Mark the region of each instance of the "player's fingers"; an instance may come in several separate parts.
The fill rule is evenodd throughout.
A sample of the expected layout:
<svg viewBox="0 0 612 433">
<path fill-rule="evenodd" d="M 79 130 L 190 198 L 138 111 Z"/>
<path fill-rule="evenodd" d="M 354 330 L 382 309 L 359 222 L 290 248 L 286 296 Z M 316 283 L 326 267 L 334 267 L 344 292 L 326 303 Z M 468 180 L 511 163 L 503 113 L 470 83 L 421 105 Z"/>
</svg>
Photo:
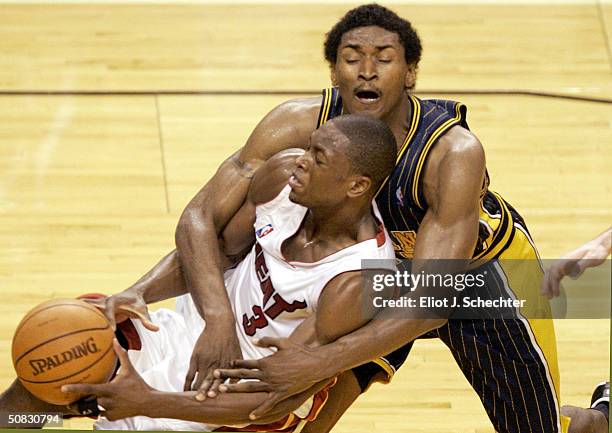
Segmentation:
<svg viewBox="0 0 612 433">
<path fill-rule="evenodd" d="M 102 399 L 98 399 L 98 407 L 100 410 L 100 416 L 104 416 L 106 418 L 110 421 L 113 421 L 119 418 L 115 415 L 115 406 L 112 400 L 106 399 L 100 398 Z"/>
<path fill-rule="evenodd" d="M 216 369 L 214 372 L 214 376 L 219 379 L 262 379 L 262 374 L 260 370 L 243 368 L 238 369 Z"/>
<path fill-rule="evenodd" d="M 197 370 L 197 360 L 192 357 L 190 364 L 189 369 L 186 376 L 183 390 L 186 392 L 191 390 L 193 381 L 194 381 Z"/>
<path fill-rule="evenodd" d="M 579 260 L 569 259 L 568 258 L 563 265 L 562 270 L 562 275 L 559 277 L 566 276 L 566 275 L 575 278 L 581 273 L 580 271 L 579 264 Z"/>
<path fill-rule="evenodd" d="M 567 264 L 566 262 L 561 264 L 554 264 L 551 268 L 546 271 L 543 282 L 546 286 L 546 291 L 545 296 L 549 299 L 559 296 L 560 292 L 560 283 L 564 275 L 564 268 Z"/>
<path fill-rule="evenodd" d="M 204 370 L 200 367 L 197 374 L 196 379 L 192 387 L 193 390 L 197 390 L 201 391 L 205 393 L 209 390 L 211 386 L 213 381 L 215 380 L 213 376 L 212 371 L 208 374 L 203 374 L 202 371 L 208 371 Z"/>
<path fill-rule="evenodd" d="M 560 285 L 562 277 L 560 276 L 552 276 L 550 282 L 550 286 L 551 298 L 559 297 L 560 293 Z"/>
<path fill-rule="evenodd" d="M 279 349 L 285 348 L 287 339 L 285 338 L 268 337 L 265 337 L 261 338 L 255 342 L 257 346 L 270 348 L 271 347 L 275 347 Z"/>
<path fill-rule="evenodd" d="M 204 401 L 211 386 L 214 380 L 213 374 L 205 376 L 198 371 L 197 375 L 196 380 L 192 388 L 193 389 L 198 391 L 195 398 L 199 401 Z"/>
<path fill-rule="evenodd" d="M 211 398 L 215 398 L 218 394 L 219 390 L 218 391 L 219 386 L 223 383 L 223 380 L 215 378 L 212 382 L 212 383 L 207 393 L 206 392 L 207 397 Z"/>
<path fill-rule="evenodd" d="M 576 279 L 580 277 L 589 266 L 591 264 L 588 262 L 593 262 L 593 259 L 589 260 L 588 258 L 584 258 L 584 259 L 579 260 L 574 268 L 572 274 L 571 272 L 570 276 L 572 279 Z"/>
<path fill-rule="evenodd" d="M 102 410 L 105 411 L 112 410 L 114 406 L 112 399 L 110 399 L 105 397 L 101 397 L 97 399 L 97 401 L 98 409 L 102 411 Z"/>
<path fill-rule="evenodd" d="M 106 308 L 104 309 L 104 313 L 107 319 L 108 320 L 113 331 L 116 331 L 116 325 L 115 310 L 116 298 L 112 296 L 109 298 L 107 298 L 106 303 Z"/>
<path fill-rule="evenodd" d="M 218 379 L 229 379 L 229 383 L 234 384 L 234 383 L 238 383 L 240 379 L 236 378 L 223 378 L 222 373 L 222 371 L 227 371 L 229 370 L 224 370 L 216 369 L 213 373 L 214 377 Z"/>
<path fill-rule="evenodd" d="M 229 383 L 224 383 L 219 386 L 219 391 L 225 393 L 244 393 L 265 392 L 269 392 L 271 388 L 267 383 L 259 381 L 250 381 L 246 382 L 241 382 L 233 384 Z"/>
<path fill-rule="evenodd" d="M 280 400 L 279 395 L 273 392 L 266 401 L 261 405 L 252 411 L 249 416 L 250 420 L 255 420 L 260 418 L 268 413 Z"/>
<path fill-rule="evenodd" d="M 60 390 L 65 393 L 72 393 L 80 396 L 97 395 L 106 395 L 106 384 L 71 384 L 69 385 L 63 385 Z"/>
<path fill-rule="evenodd" d="M 116 338 L 113 341 L 113 348 L 118 357 L 123 371 L 130 372 L 134 370 L 134 368 L 129 358 L 126 350 L 122 348 L 120 344 Z"/>
<path fill-rule="evenodd" d="M 550 281 L 550 269 L 547 269 L 541 281 L 540 290 L 541 295 L 546 297 L 549 299 L 551 298 Z"/>
<path fill-rule="evenodd" d="M 232 362 L 232 367 L 234 367 L 234 369 L 244 368 L 249 369 L 258 369 L 260 365 L 259 360 L 255 359 L 250 360 L 242 359 L 237 359 L 233 361 Z M 227 369 L 222 369 L 222 371 L 231 371 L 233 370 Z"/>
<path fill-rule="evenodd" d="M 79 299 L 81 300 L 91 305 L 92 305 L 101 310 L 105 310 L 106 308 L 106 303 L 107 297 L 102 297 L 104 298 L 83 298 Z"/>
<path fill-rule="evenodd" d="M 126 313 L 131 314 L 131 317 L 134 317 L 141 321 L 141 322 L 145 328 L 151 331 L 158 331 L 159 327 L 151 321 L 151 319 L 147 309 L 145 307 L 144 311 L 127 305 L 123 305 L 118 308 L 122 311 Z"/>
</svg>

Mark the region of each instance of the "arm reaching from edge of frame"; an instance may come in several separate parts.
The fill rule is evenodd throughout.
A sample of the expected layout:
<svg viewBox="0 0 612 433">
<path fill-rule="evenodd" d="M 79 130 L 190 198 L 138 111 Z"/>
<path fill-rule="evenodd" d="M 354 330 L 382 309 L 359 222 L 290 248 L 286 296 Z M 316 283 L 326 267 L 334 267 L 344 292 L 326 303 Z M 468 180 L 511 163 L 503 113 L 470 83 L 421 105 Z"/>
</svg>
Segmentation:
<svg viewBox="0 0 612 433">
<path fill-rule="evenodd" d="M 611 253 L 612 235 L 612 226 L 594 239 L 579 247 L 567 253 L 561 258 L 553 263 L 551 267 L 545 271 L 545 274 L 541 284 L 541 294 L 549 299 L 560 295 L 560 282 L 565 276 L 569 276 L 574 279 L 578 278 L 587 268 L 597 266 L 603 263 Z"/>
</svg>

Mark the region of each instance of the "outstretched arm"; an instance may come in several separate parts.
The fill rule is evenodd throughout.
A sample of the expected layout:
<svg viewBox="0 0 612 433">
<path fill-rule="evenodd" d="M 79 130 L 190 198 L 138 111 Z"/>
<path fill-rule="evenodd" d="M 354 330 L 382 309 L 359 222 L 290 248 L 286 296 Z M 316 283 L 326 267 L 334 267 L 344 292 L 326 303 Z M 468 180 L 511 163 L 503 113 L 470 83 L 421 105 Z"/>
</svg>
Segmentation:
<svg viewBox="0 0 612 433">
<path fill-rule="evenodd" d="M 98 385 L 69 385 L 62 389 L 83 396 L 92 394 L 97 396 L 98 404 L 104 408 L 103 416 L 112 421 L 118 419 L 139 415 L 157 418 L 172 418 L 211 424 L 228 425 L 244 424 L 252 422 L 249 416 L 254 409 L 268 401 L 270 396 L 266 391 L 246 394 L 221 394 L 217 398 L 200 401 L 194 398 L 197 392 L 162 392 L 148 386 L 133 367 L 125 351 L 114 341 L 114 349 L 120 360 L 122 368 L 111 383 Z M 374 309 L 363 309 L 367 303 L 364 297 L 368 295 L 363 286 L 363 279 L 360 272 L 347 272 L 336 277 L 327 284 L 320 297 L 316 313 L 302 322 L 288 339 L 292 344 L 316 347 L 329 342 L 365 324 L 374 315 Z M 278 404 L 264 416 L 256 421 L 261 424 L 276 421 L 296 409 L 309 397 L 323 388 L 330 381 L 326 379 L 311 386 Z M 338 311 L 344 312 L 339 316 Z"/>
<path fill-rule="evenodd" d="M 153 418 L 171 418 L 210 424 L 227 425 L 250 424 L 249 414 L 252 410 L 266 401 L 269 393 L 233 394 L 223 394 L 216 398 L 200 402 L 195 399 L 196 391 L 182 392 L 164 392 L 156 390 L 147 385 L 132 365 L 125 351 L 115 339 L 113 345 L 122 367 L 110 383 L 100 384 L 76 384 L 63 386 L 61 390 L 83 397 L 90 395 L 97 395 L 97 404 L 103 408 L 101 415 L 111 421 L 136 416 L 147 416 Z M 258 420 L 259 424 L 266 424 L 280 419 L 299 407 L 306 399 L 324 387 L 326 383 L 322 382 L 280 404 L 265 417 Z"/>
<path fill-rule="evenodd" d="M 547 270 L 541 284 L 541 294 L 550 299 L 560 295 L 560 282 L 566 275 L 577 279 L 587 268 L 597 266 L 603 263 L 610 254 L 612 247 L 612 226 L 594 239 L 574 250 L 567 253 L 560 259 L 554 262 L 552 266 Z"/>
</svg>

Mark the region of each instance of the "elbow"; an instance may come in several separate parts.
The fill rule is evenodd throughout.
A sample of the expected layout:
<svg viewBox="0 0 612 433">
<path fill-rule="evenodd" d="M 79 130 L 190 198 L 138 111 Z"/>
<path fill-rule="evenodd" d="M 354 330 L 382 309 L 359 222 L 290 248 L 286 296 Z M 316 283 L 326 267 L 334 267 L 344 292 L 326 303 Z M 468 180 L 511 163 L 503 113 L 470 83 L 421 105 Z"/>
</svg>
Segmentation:
<svg viewBox="0 0 612 433">
<path fill-rule="evenodd" d="M 186 242 L 191 239 L 199 233 L 205 231 L 212 221 L 212 215 L 210 215 L 204 210 L 187 207 L 180 216 L 175 232 L 175 241 L 178 248 Z"/>
</svg>

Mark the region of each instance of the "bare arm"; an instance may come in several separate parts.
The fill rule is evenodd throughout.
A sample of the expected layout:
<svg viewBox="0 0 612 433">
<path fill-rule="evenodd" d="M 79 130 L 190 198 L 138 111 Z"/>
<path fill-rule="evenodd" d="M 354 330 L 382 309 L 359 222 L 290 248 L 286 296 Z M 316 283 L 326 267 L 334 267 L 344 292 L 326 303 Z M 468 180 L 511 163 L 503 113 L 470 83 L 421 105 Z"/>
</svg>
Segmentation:
<svg viewBox="0 0 612 433">
<path fill-rule="evenodd" d="M 577 279 L 588 268 L 597 266 L 603 263 L 610 254 L 612 246 L 612 226 L 594 239 L 579 247 L 567 253 L 561 258 L 553 263 L 551 267 L 547 269 L 541 283 L 541 294 L 550 299 L 560 295 L 560 282 L 566 275 Z"/>
<path fill-rule="evenodd" d="M 441 139 L 430 158 L 426 167 L 426 175 L 431 173 L 436 175 L 425 178 L 425 194 L 429 207 L 417 234 L 413 264 L 413 273 L 428 272 L 433 263 L 432 259 L 455 259 L 456 269 L 446 269 L 447 272 L 464 270 L 460 267 L 466 264 L 472 256 L 477 241 L 480 192 L 484 175 L 485 160 L 482 146 L 474 136 L 462 129 L 454 129 Z M 408 311 L 404 319 L 391 318 L 390 311 L 383 311 L 368 325 L 340 339 L 333 344 L 321 348 L 321 356 L 328 360 L 324 374 L 328 374 L 331 370 L 344 370 L 352 368 L 378 356 L 388 353 L 404 345 L 426 332 L 444 324 L 446 319 L 409 320 Z"/>
<path fill-rule="evenodd" d="M 477 238 L 480 192 L 484 176 L 485 161 L 482 146 L 474 136 L 462 128 L 457 127 L 448 132 L 435 147 L 427 162 L 424 182 L 426 198 L 429 208 L 417 234 L 414 262 L 416 272 L 427 264 L 426 259 L 463 259 L 467 261 L 472 257 Z M 329 344 L 313 349 L 302 347 L 292 347 L 287 350 L 280 350 L 275 355 L 259 360 L 250 366 L 259 370 L 258 377 L 270 386 L 266 389 L 277 392 L 278 396 L 254 412 L 256 416 L 265 413 L 272 403 L 277 402 L 317 380 L 332 376 L 390 352 L 404 345 L 426 332 L 444 324 L 446 319 L 420 319 L 416 310 L 407 311 L 403 320 L 397 320 L 389 310 L 383 310 L 377 317 L 365 326 Z M 235 390 L 249 391 L 248 384 L 234 385 Z M 410 314 L 416 314 L 413 321 Z"/>
<path fill-rule="evenodd" d="M 256 171 L 266 160 L 279 151 L 292 147 L 304 147 L 308 136 L 314 127 L 314 122 L 309 129 L 312 102 L 296 101 L 281 105 L 268 114 L 254 130 L 243 149 L 233 155 L 221 165 L 217 172 L 190 202 L 181 215 L 175 234 L 176 244 L 188 290 L 192 295 L 199 311 L 204 318 L 215 319 L 215 323 L 227 324 L 233 321 L 229 304 L 224 288 L 222 261 L 217 237 L 245 200 L 252 179 Z"/>
<path fill-rule="evenodd" d="M 260 167 L 254 175 L 246 198 L 244 202 L 225 227 L 220 237 L 225 255 L 231 257 L 241 255 L 252 247 L 255 239 L 254 230 L 254 224 L 256 217 L 256 206 L 273 200 L 287 184 L 288 180 L 295 165 L 296 158 L 305 152 L 301 149 L 294 148 L 281 151 L 270 158 Z"/>
<path fill-rule="evenodd" d="M 243 149 L 224 162 L 213 177 L 192 200 L 182 214 L 175 235 L 177 250 L 187 290 L 191 295 L 199 312 L 207 322 L 207 326 L 196 343 L 185 383 L 185 390 L 202 388 L 202 396 L 210 388 L 210 397 L 215 395 L 214 389 L 221 383 L 212 379 L 213 368 L 228 366 L 232 360 L 241 357 L 234 324 L 234 319 L 227 296 L 223 279 L 223 263 L 218 237 L 230 219 L 244 202 L 252 179 L 257 169 L 270 157 L 280 151 L 292 147 L 305 147 L 308 137 L 315 126 L 319 100 L 315 99 L 287 102 L 275 109 L 260 122 L 251 135 Z"/>
<path fill-rule="evenodd" d="M 256 205 L 272 200 L 286 184 L 294 165 L 296 158 L 303 153 L 303 149 L 289 149 L 277 153 L 263 164 L 254 175 L 246 199 L 232 217 L 218 238 L 222 247 L 221 258 L 224 269 L 239 262 L 252 247 L 254 240 L 253 224 L 255 220 Z M 178 254 L 175 249 L 166 256 L 152 269 L 128 289 L 105 299 L 97 299 L 89 301 L 103 310 L 114 328 L 115 323 L 130 318 L 140 319 L 148 329 L 154 330 L 158 328 L 150 322 L 146 304 L 160 301 L 188 293 Z"/>
<path fill-rule="evenodd" d="M 375 313 L 374 309 L 364 309 L 366 304 L 364 297 L 368 295 L 364 287 L 361 271 L 342 273 L 332 279 L 325 287 L 319 299 L 316 313 L 304 321 L 292 334 L 288 339 L 292 344 L 303 345 L 313 348 L 329 343 L 346 334 L 351 332 L 367 323 Z M 248 421 L 251 411 L 262 404 L 271 397 L 266 393 L 240 394 L 223 393 L 215 399 L 216 410 L 205 418 L 201 411 L 196 415 L 207 422 L 211 422 L 208 417 L 214 413 L 214 417 L 225 416 L 232 417 L 225 420 L 223 424 L 234 424 L 243 422 L 235 417 L 245 417 Z M 277 419 L 295 409 L 307 398 L 318 391 L 330 381 L 329 377 L 312 384 L 307 390 L 282 402 L 263 418 L 258 418 L 257 423 L 266 423 Z M 176 416 L 176 411 L 168 409 L 166 414 L 170 413 L 174 417 L 185 419 L 184 416 Z M 175 409 L 186 410 L 181 404 L 177 404 Z M 234 396 L 234 399 L 227 399 L 228 396 Z M 166 400 L 162 397 L 162 401 L 166 404 Z"/>
<path fill-rule="evenodd" d="M 310 126 L 311 108 L 306 101 L 296 101 L 283 104 L 268 114 L 257 126 L 242 149 L 223 163 L 215 174 L 190 202 L 181 216 L 175 235 L 177 247 L 189 291 L 192 295 L 201 314 L 228 322 L 227 314 L 230 310 L 225 292 L 217 237 L 245 200 L 252 179 L 256 171 L 268 158 L 282 150 L 292 147 L 304 147 L 310 133 L 314 128 L 314 123 Z"/>
<path fill-rule="evenodd" d="M 210 424 L 227 425 L 250 424 L 249 413 L 267 400 L 268 396 L 266 392 L 246 394 L 223 394 L 216 398 L 200 402 L 195 399 L 197 392 L 162 392 L 149 387 L 132 365 L 125 350 L 120 347 L 116 339 L 113 345 L 122 366 L 112 382 L 101 384 L 81 384 L 65 385 L 62 390 L 79 396 L 96 395 L 98 404 L 104 409 L 102 415 L 111 421 L 136 416 L 147 416 L 153 418 L 171 418 Z M 275 408 L 266 416 L 258 420 L 258 424 L 265 424 L 279 420 L 297 408 L 309 397 L 324 387 L 326 383 L 322 382 L 286 400 Z"/>
<path fill-rule="evenodd" d="M 246 424 L 252 422 L 249 416 L 253 410 L 267 401 L 270 396 L 266 391 L 246 394 L 221 394 L 217 398 L 199 401 L 194 398 L 197 393 L 192 391 L 180 393 L 158 391 L 147 386 L 133 367 L 125 351 L 115 342 L 114 347 L 123 367 L 111 383 L 98 385 L 69 385 L 70 391 L 83 395 L 94 394 L 98 397 L 98 403 L 105 408 L 104 416 L 110 420 L 114 420 L 137 415 L 143 415 L 155 418 L 172 418 L 211 424 L 227 425 Z M 302 323 L 288 339 L 293 343 L 316 347 L 329 342 L 346 333 L 350 332 L 366 323 L 374 313 L 373 309 L 364 309 L 363 297 L 368 295 L 364 289 L 361 272 L 347 272 L 336 277 L 327 284 L 319 300 L 317 312 Z M 323 388 L 330 380 L 322 380 L 276 405 L 266 416 L 256 420 L 261 424 L 276 421 L 296 409 L 309 397 Z"/>
<path fill-rule="evenodd" d="M 134 284 L 129 288 L 140 294 L 147 304 L 158 302 L 170 298 L 179 296 L 186 293 L 186 289 L 176 250 L 174 250 L 160 260 L 158 264 L 148 272 Z"/>
</svg>

